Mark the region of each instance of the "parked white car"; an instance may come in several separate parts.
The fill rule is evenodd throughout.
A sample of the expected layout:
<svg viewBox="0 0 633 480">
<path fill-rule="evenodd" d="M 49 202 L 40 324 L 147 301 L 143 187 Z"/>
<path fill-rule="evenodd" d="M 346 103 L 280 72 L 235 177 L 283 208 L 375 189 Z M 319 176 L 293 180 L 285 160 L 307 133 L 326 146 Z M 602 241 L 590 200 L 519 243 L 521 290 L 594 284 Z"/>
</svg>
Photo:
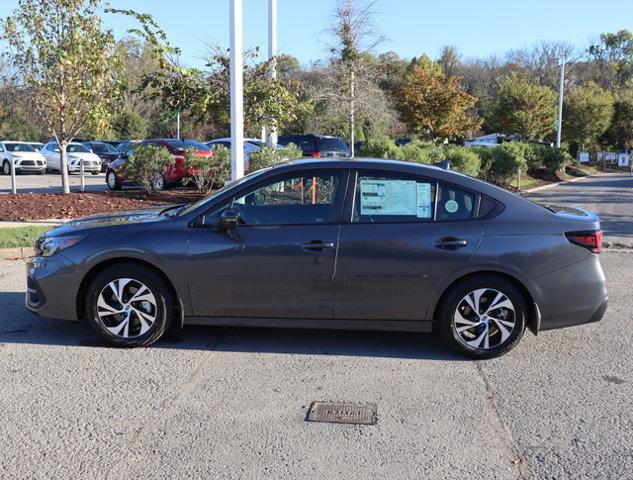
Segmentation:
<svg viewBox="0 0 633 480">
<path fill-rule="evenodd" d="M 87 147 L 81 143 L 71 142 L 67 147 L 68 172 L 71 173 L 75 172 L 80 174 L 82 159 L 84 166 L 84 172 L 96 175 L 100 173 L 101 167 L 101 161 L 99 156 L 95 154 Z M 45 144 L 41 151 L 47 162 L 47 170 L 52 171 L 57 171 L 61 173 L 60 156 L 60 148 L 56 141 L 52 141 Z"/>
<path fill-rule="evenodd" d="M 41 153 L 36 150 L 27 142 L 11 141 L 0 141 L 0 158 L 2 161 L 2 173 L 5 175 L 11 175 L 11 162 L 13 162 L 16 173 L 34 173 L 41 174 L 45 173 L 47 166 L 46 159 Z"/>
</svg>

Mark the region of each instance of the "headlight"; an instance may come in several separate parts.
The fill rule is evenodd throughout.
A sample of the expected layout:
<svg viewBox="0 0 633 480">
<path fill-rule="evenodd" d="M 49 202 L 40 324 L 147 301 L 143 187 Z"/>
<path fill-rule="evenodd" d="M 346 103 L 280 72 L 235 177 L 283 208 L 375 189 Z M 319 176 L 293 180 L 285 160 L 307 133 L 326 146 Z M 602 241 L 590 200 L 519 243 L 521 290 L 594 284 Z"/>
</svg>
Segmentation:
<svg viewBox="0 0 633 480">
<path fill-rule="evenodd" d="M 85 238 L 85 235 L 76 235 L 74 236 L 45 237 L 39 237 L 36 242 L 34 250 L 37 256 L 50 256 L 60 251 L 75 245 Z"/>
</svg>

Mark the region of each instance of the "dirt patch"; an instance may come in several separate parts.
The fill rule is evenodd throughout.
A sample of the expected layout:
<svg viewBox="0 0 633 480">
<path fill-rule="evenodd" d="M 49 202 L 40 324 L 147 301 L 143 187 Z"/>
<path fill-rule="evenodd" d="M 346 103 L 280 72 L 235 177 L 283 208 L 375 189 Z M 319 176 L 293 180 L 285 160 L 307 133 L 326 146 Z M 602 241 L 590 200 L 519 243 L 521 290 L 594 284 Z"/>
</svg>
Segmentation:
<svg viewBox="0 0 633 480">
<path fill-rule="evenodd" d="M 0 195 L 0 221 L 25 221 L 51 219 L 67 219 L 99 214 L 136 209 L 158 205 L 192 203 L 204 196 L 194 191 L 182 190 L 172 190 L 153 194 L 149 194 L 142 192 L 91 192 L 63 194 L 55 193 L 32 193 L 6 194 Z"/>
</svg>

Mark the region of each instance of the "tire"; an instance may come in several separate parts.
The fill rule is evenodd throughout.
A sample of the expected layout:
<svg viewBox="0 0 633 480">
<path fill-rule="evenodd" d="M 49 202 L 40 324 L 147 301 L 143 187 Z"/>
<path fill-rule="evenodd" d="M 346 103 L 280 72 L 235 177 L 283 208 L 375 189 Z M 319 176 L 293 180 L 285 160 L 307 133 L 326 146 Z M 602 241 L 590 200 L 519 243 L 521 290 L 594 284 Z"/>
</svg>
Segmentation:
<svg viewBox="0 0 633 480">
<path fill-rule="evenodd" d="M 138 347 L 149 346 L 158 340 L 167 330 L 175 317 L 175 300 L 170 288 L 161 277 L 148 268 L 131 263 L 123 263 L 107 268 L 97 275 L 88 288 L 86 298 L 86 317 L 89 324 L 98 335 L 109 343 L 119 347 Z M 139 300 L 131 301 L 137 295 Z"/>
<path fill-rule="evenodd" d="M 526 326 L 528 311 L 527 304 L 523 295 L 513 283 L 499 276 L 483 274 L 468 278 L 451 287 L 445 295 L 440 308 L 439 328 L 441 335 L 446 343 L 461 354 L 477 359 L 486 359 L 501 356 L 515 347 L 522 337 Z M 479 314 L 475 313 L 473 307 L 479 307 Z"/>
<path fill-rule="evenodd" d="M 166 189 L 167 187 L 167 183 L 163 177 L 159 178 L 161 179 L 158 179 L 154 186 L 156 191 L 161 191 Z"/>
<path fill-rule="evenodd" d="M 9 161 L 4 159 L 2 171 L 3 175 L 11 175 L 11 166 Z"/>
<path fill-rule="evenodd" d="M 109 170 L 106 174 L 106 182 L 110 190 L 114 190 L 116 191 L 121 190 L 121 184 L 115 172 L 111 170 Z"/>
</svg>

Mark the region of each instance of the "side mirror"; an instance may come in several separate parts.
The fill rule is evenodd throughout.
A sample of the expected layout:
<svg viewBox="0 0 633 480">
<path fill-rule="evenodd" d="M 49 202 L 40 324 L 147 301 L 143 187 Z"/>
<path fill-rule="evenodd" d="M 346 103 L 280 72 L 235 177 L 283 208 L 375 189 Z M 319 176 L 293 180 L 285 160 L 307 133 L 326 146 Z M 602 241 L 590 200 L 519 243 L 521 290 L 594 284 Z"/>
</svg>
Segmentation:
<svg viewBox="0 0 633 480">
<path fill-rule="evenodd" d="M 238 216 L 235 210 L 227 209 L 221 213 L 218 223 L 218 228 L 223 231 L 234 230 L 237 226 L 237 220 Z"/>
</svg>

